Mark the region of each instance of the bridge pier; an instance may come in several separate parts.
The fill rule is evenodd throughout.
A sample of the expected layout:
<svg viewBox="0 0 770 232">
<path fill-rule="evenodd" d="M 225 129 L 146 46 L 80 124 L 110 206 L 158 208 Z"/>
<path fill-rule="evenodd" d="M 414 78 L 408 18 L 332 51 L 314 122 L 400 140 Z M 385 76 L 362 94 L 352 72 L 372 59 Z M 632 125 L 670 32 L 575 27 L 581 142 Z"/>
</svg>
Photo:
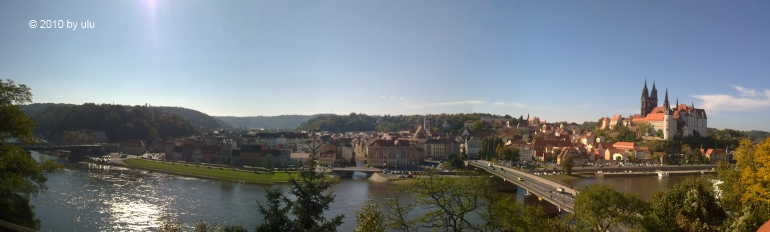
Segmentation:
<svg viewBox="0 0 770 232">
<path fill-rule="evenodd" d="M 338 170 L 334 170 L 330 172 L 334 174 L 341 178 L 352 178 L 354 173 L 357 171 L 346 171 Z M 360 172 L 366 174 L 366 178 L 370 178 L 373 174 L 375 172 Z"/>
</svg>

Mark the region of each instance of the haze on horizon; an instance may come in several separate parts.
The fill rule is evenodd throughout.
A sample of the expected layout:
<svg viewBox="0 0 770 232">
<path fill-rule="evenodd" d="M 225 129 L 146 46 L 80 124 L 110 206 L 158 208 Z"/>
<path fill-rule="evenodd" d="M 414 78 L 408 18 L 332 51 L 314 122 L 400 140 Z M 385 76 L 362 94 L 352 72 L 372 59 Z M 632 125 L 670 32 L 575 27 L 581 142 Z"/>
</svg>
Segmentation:
<svg viewBox="0 0 770 232">
<path fill-rule="evenodd" d="M 126 0 L 122 1 L 6 1 L 0 2 L 0 77 L 31 87 L 35 103 L 111 103 L 129 105 L 181 106 L 217 116 L 242 116 L 333 113 L 398 114 L 483 113 L 536 116 L 549 121 L 588 122 L 618 114 L 625 116 L 639 113 L 641 92 L 645 79 L 650 89 L 655 82 L 661 105 L 666 88 L 672 101 L 707 109 L 709 128 L 770 131 L 770 52 L 769 1 L 672 1 L 668 2 L 602 1 L 364 1 L 236 1 L 218 2 L 198 1 Z M 94 23 L 94 28 L 30 28 L 30 20 L 57 20 Z"/>
</svg>

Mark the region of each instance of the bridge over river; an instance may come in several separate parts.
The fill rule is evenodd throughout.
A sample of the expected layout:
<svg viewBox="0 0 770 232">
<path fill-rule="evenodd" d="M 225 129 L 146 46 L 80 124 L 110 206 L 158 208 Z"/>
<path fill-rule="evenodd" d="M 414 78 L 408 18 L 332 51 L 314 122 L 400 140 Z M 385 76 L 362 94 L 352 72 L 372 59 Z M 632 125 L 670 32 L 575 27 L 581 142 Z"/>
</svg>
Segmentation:
<svg viewBox="0 0 770 232">
<path fill-rule="evenodd" d="M 485 171 L 502 179 L 507 182 L 510 182 L 526 190 L 528 194 L 534 194 L 544 201 L 546 201 L 556 206 L 561 210 L 571 213 L 574 213 L 574 209 L 575 201 L 574 197 L 577 192 L 569 186 L 531 174 L 526 172 L 520 171 L 514 168 L 509 168 L 494 164 L 490 167 L 488 161 L 468 161 L 468 165 Z M 565 193 L 557 193 L 556 189 L 560 187 L 563 189 Z"/>
<path fill-rule="evenodd" d="M 16 146 L 26 150 L 34 150 L 38 151 L 53 150 L 77 150 L 96 149 L 100 149 L 106 145 L 111 145 L 113 144 L 90 143 L 44 143 L 32 144 L 16 143 L 12 143 L 8 145 Z"/>
<path fill-rule="evenodd" d="M 350 177 L 355 172 L 360 172 L 364 173 L 369 177 L 374 173 L 382 173 L 384 169 L 365 167 L 334 167 L 329 170 L 336 175 L 342 177 Z"/>
<path fill-rule="evenodd" d="M 86 159 L 87 156 L 99 156 L 105 152 L 118 151 L 118 143 L 39 143 L 35 144 L 15 143 L 11 143 L 9 144 L 29 151 L 68 151 L 68 159 L 75 161 L 80 161 Z"/>
</svg>

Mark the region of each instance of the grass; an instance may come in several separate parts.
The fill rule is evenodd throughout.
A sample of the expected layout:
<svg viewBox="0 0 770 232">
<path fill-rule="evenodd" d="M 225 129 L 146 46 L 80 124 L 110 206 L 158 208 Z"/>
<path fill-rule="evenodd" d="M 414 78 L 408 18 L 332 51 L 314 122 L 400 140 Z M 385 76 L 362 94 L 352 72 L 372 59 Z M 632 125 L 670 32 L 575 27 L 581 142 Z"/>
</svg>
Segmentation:
<svg viewBox="0 0 770 232">
<path fill-rule="evenodd" d="M 271 184 L 274 183 L 288 182 L 291 176 L 298 176 L 298 173 L 294 172 L 287 173 L 283 172 L 275 172 L 274 174 L 266 173 L 257 173 L 242 171 L 235 171 L 231 169 L 221 169 L 217 167 L 213 167 L 211 168 L 202 166 L 198 167 L 191 165 L 186 166 L 182 164 L 163 163 L 136 159 L 127 159 L 123 161 L 131 167 L 133 167 L 168 172 L 199 177 L 241 181 L 255 183 Z"/>
</svg>

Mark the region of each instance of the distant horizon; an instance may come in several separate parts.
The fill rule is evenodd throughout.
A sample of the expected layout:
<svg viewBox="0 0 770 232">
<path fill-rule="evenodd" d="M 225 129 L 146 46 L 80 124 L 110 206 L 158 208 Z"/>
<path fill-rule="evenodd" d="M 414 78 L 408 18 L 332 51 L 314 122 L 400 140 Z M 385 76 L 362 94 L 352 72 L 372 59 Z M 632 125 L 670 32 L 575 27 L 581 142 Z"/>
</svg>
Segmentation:
<svg viewBox="0 0 770 232">
<path fill-rule="evenodd" d="M 403 115 L 408 116 L 415 115 L 424 116 L 427 114 L 370 114 L 362 112 L 352 112 L 343 114 L 331 113 L 301 114 L 292 114 L 270 115 L 233 116 L 229 115 L 222 116 L 218 115 L 212 115 L 206 112 L 192 108 L 176 106 L 164 106 L 154 105 L 147 103 L 149 107 L 173 107 L 184 108 L 201 112 L 212 117 L 237 117 L 241 118 L 252 117 L 267 117 L 290 116 L 305 116 L 328 115 L 348 116 L 350 113 L 363 114 L 369 116 L 386 116 L 384 115 L 396 116 Z M 546 121 L 546 123 L 564 122 L 582 124 L 585 122 L 597 122 L 598 118 L 594 120 L 573 121 L 567 120 L 552 120 L 535 115 L 530 115 L 530 117 L 536 117 Z M 445 114 L 449 115 L 454 114 L 485 114 L 496 115 L 504 118 L 505 114 L 500 114 L 481 112 L 472 112 L 470 113 L 430 113 L 427 115 L 436 115 Z M 47 103 L 34 102 L 22 105 L 43 104 L 63 104 L 80 105 L 92 103 L 99 105 L 105 104 L 110 105 L 113 103 L 98 103 L 89 102 L 80 104 L 68 103 Z M 748 129 L 750 130 L 726 127 L 722 128 L 710 126 L 706 126 L 709 128 L 713 128 L 721 130 L 728 129 L 743 131 L 766 131 L 770 132 L 770 130 L 756 129 Z M 137 104 L 131 105 L 114 103 L 115 105 L 128 106 L 142 106 L 145 104 Z M 518 115 L 518 116 L 507 114 L 518 120 L 519 116 L 522 116 L 525 120 L 528 115 Z M 611 117 L 611 115 L 605 117 Z M 237 126 L 233 125 L 231 126 L 235 127 Z"/>
</svg>

